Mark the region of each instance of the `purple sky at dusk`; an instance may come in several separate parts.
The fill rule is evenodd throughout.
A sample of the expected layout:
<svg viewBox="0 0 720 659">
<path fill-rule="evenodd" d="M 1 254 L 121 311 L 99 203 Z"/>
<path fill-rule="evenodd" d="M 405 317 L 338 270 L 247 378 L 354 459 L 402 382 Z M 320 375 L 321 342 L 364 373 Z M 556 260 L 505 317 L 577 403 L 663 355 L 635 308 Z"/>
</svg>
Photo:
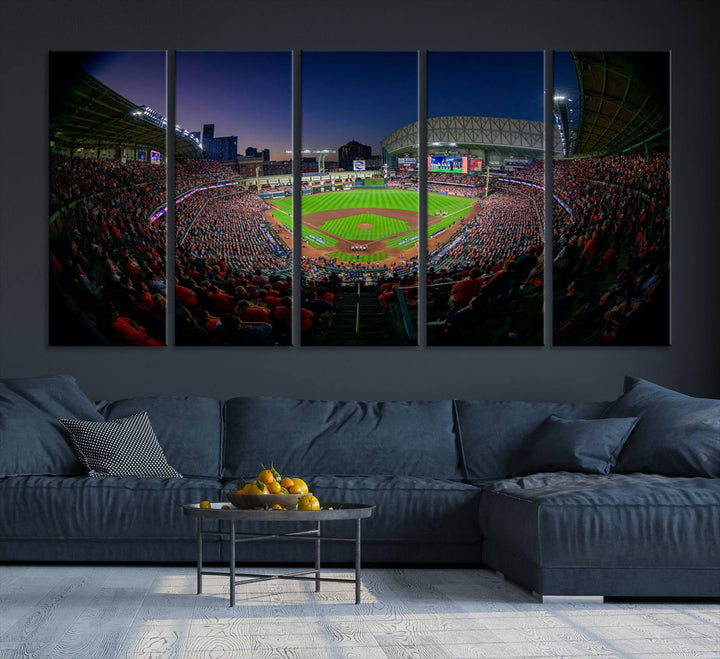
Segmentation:
<svg viewBox="0 0 720 659">
<path fill-rule="evenodd" d="M 302 51 L 302 149 L 335 149 L 352 140 L 371 146 L 373 154 L 380 154 L 380 140 L 399 128 L 417 120 L 418 81 L 417 76 L 418 61 L 416 52 L 326 52 Z M 337 159 L 336 155 L 328 159 Z"/>
<path fill-rule="evenodd" d="M 246 148 L 251 146 L 261 150 L 269 147 L 271 160 L 290 160 L 292 155 L 284 153 L 292 148 L 292 52 L 242 52 L 178 51 L 176 55 L 176 119 L 178 124 L 189 131 L 201 131 L 203 124 L 215 124 L 214 137 L 238 135 L 238 153 L 243 156 Z"/>
<path fill-rule="evenodd" d="M 84 69 L 107 86 L 137 105 L 146 105 L 163 115 L 167 115 L 166 102 L 166 51 L 98 51 L 89 54 L 83 65 Z"/>
</svg>

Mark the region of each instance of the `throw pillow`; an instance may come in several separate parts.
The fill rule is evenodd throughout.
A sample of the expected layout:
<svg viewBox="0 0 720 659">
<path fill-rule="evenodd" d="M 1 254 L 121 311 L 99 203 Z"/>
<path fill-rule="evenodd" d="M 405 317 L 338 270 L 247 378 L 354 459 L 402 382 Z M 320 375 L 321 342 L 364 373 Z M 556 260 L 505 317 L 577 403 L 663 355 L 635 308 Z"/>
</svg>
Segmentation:
<svg viewBox="0 0 720 659">
<path fill-rule="evenodd" d="M 89 476 L 131 476 L 144 478 L 159 477 L 183 477 L 169 465 L 148 418 L 146 411 L 134 415 L 109 421 L 91 422 L 69 419 L 59 419 L 69 434 L 70 440 L 80 461 L 86 468 Z"/>
<path fill-rule="evenodd" d="M 615 464 L 621 450 L 638 421 L 638 417 L 592 419 L 565 419 L 551 414 L 530 437 L 528 452 L 516 476 L 546 472 L 565 471 L 607 475 Z"/>
<path fill-rule="evenodd" d="M 0 477 L 27 475 L 73 475 L 82 474 L 83 470 L 67 440 L 65 431 L 58 421 L 59 417 L 102 421 L 103 417 L 96 410 L 93 404 L 81 390 L 73 377 L 65 375 L 32 378 L 0 379 Z"/>
<path fill-rule="evenodd" d="M 606 416 L 641 416 L 637 426 L 631 437 L 623 448 L 613 471 L 620 473 L 642 472 L 670 476 L 720 478 L 720 400 L 694 398 L 638 378 L 627 377 L 625 381 L 625 392 L 606 411 Z"/>
</svg>

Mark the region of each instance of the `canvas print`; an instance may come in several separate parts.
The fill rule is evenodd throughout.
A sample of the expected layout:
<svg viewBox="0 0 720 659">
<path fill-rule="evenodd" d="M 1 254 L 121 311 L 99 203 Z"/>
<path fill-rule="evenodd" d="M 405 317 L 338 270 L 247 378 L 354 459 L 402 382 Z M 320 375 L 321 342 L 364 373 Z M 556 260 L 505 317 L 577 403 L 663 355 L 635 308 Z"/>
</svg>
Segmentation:
<svg viewBox="0 0 720 659">
<path fill-rule="evenodd" d="M 427 342 L 429 346 L 494 345 L 530 346 L 543 344 L 544 178 L 544 65 L 542 52 L 428 52 L 427 193 L 428 222 L 427 291 Z"/>
<path fill-rule="evenodd" d="M 418 208 L 417 147 L 418 56 L 416 52 L 302 52 L 302 180 L 298 186 L 302 194 L 302 345 L 416 345 Z"/>
<path fill-rule="evenodd" d="M 290 52 L 179 51 L 176 55 L 176 109 L 177 123 L 175 225 L 176 246 L 175 293 L 175 344 L 213 346 L 283 346 L 292 344 L 292 60 Z"/>
<path fill-rule="evenodd" d="M 98 51 L 90 52 L 51 52 L 49 56 L 49 235 L 50 264 L 49 309 L 49 345 L 93 345 L 163 346 L 166 341 L 166 225 L 161 210 L 165 208 L 167 135 L 166 104 L 166 56 L 164 51 Z"/>
<path fill-rule="evenodd" d="M 664 346 L 670 344 L 670 258 L 669 229 L 670 167 L 669 52 L 572 52 L 554 52 L 554 123 L 562 145 L 553 162 L 554 198 L 553 312 L 554 344 L 576 346 Z"/>
</svg>

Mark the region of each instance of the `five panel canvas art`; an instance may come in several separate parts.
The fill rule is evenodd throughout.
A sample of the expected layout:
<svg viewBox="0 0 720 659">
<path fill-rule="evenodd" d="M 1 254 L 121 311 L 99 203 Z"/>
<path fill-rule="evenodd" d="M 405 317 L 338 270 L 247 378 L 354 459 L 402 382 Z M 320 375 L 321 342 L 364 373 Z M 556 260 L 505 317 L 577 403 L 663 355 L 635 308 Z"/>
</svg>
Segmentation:
<svg viewBox="0 0 720 659">
<path fill-rule="evenodd" d="M 298 334 L 302 346 L 413 346 L 424 336 L 427 346 L 575 346 L 670 345 L 669 195 L 669 52 L 552 52 L 554 89 L 546 90 L 544 52 L 428 52 L 421 82 L 418 52 L 300 52 L 300 94 L 293 97 L 293 52 L 178 51 L 175 55 L 175 97 L 166 105 L 166 53 L 162 51 L 50 52 L 49 144 L 50 148 L 50 345 L 163 346 L 172 322 L 175 346 L 288 346 Z M 293 108 L 301 112 L 301 149 L 293 153 Z M 426 89 L 427 124 L 420 132 L 418 90 Z M 173 273 L 174 308 L 168 309 L 168 271 Z M 552 313 L 552 336 L 544 336 L 544 312 Z M 552 117 L 545 117 L 545 94 L 553 93 Z M 174 248 L 174 268 L 166 262 L 169 237 Z M 552 208 L 551 227 L 546 231 L 545 207 Z M 299 195 L 300 217 L 292 212 Z M 293 291 L 293 271 L 301 275 Z"/>
</svg>

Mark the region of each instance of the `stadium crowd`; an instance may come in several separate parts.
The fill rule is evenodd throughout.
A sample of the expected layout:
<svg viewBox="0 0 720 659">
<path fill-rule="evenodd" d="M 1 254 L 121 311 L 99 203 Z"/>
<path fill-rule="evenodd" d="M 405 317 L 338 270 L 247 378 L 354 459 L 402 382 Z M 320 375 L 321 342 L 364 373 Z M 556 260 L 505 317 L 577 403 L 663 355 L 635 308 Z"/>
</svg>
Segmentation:
<svg viewBox="0 0 720 659">
<path fill-rule="evenodd" d="M 264 213 L 271 208 L 257 194 L 216 189 L 198 192 L 177 207 L 176 218 L 177 243 L 176 252 L 176 342 L 181 345 L 266 345 L 289 344 L 291 340 L 291 254 Z"/>
<path fill-rule="evenodd" d="M 554 162 L 554 192 L 566 205 L 554 204 L 554 322 L 555 342 L 559 344 L 618 345 L 667 345 L 669 341 L 669 241 L 668 237 L 669 161 L 667 152 L 646 157 L 638 155 L 618 155 Z"/>
<path fill-rule="evenodd" d="M 142 163 L 123 164 L 103 159 L 71 159 L 55 155 L 51 159 L 51 210 L 55 211 L 50 233 L 50 255 L 53 299 L 58 301 L 52 311 L 58 313 L 57 322 L 51 322 L 51 342 L 55 344 L 71 344 L 79 339 L 65 322 L 69 315 L 80 321 L 83 335 L 98 343 L 164 346 L 166 293 L 165 276 L 165 221 L 148 222 L 148 215 L 165 200 L 165 166 Z"/>
<path fill-rule="evenodd" d="M 467 221 L 443 244 L 428 255 L 428 343 L 433 345 L 484 344 L 537 344 L 542 337 L 542 289 L 543 243 L 541 208 L 527 196 L 509 188 L 493 188 L 493 193 L 479 202 L 474 217 Z"/>
</svg>

